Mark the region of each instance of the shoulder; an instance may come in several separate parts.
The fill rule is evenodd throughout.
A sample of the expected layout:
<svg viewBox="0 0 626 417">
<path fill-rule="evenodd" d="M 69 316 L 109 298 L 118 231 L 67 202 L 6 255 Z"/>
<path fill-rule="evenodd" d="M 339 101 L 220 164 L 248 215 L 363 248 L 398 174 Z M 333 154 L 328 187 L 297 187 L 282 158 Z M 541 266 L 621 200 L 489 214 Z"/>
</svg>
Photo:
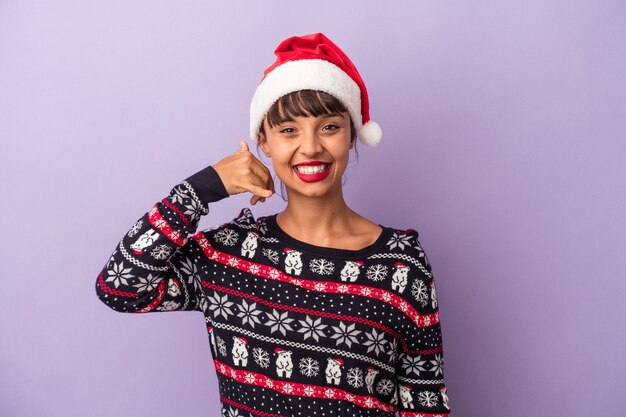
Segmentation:
<svg viewBox="0 0 626 417">
<path fill-rule="evenodd" d="M 212 245 L 220 246 L 222 250 L 235 245 L 249 236 L 258 237 L 265 235 L 266 228 L 265 217 L 256 218 L 249 207 L 242 207 L 239 211 L 230 221 L 214 225 L 199 232 L 204 235 Z"/>
</svg>

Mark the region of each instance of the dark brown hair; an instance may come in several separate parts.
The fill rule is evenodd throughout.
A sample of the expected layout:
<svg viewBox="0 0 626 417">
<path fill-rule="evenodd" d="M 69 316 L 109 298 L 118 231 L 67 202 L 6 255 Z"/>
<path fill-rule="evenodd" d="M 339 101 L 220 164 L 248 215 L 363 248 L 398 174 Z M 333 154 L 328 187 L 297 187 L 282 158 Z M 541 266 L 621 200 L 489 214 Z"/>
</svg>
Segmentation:
<svg viewBox="0 0 626 417">
<path fill-rule="evenodd" d="M 346 107 L 342 102 L 332 95 L 323 91 L 304 89 L 287 94 L 278 99 L 269 109 L 266 118 L 269 126 L 272 127 L 286 121 L 291 121 L 295 117 L 317 117 L 323 115 L 334 113 L 348 112 Z M 350 116 L 350 123 L 351 139 L 354 143 L 354 148 L 358 161 L 358 153 L 356 143 L 356 129 Z M 264 124 L 262 123 L 260 127 L 259 141 L 257 141 L 257 154 L 259 154 L 259 149 L 261 140 L 261 134 L 265 136 Z M 282 192 L 280 193 L 284 201 L 286 200 Z M 284 186 L 281 180 L 281 191 Z"/>
</svg>

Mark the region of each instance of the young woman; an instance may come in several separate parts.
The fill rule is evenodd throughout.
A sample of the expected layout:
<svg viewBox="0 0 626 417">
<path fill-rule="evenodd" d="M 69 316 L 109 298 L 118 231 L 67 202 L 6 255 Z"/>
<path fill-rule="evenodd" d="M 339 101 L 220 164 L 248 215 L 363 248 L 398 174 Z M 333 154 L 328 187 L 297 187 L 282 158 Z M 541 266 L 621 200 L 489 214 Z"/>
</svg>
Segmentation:
<svg viewBox="0 0 626 417">
<path fill-rule="evenodd" d="M 252 192 L 251 205 L 265 201 L 276 193 L 270 170 L 252 154 L 244 140 L 237 151 L 185 179 L 142 216 L 124 236 L 95 282 L 98 298 L 117 312 L 141 312 L 193 310 L 203 312 L 219 384 L 222 410 L 225 416 L 395 416 L 448 416 L 450 409 L 443 377 L 443 357 L 438 305 L 432 271 L 415 229 L 397 229 L 372 222 L 350 209 L 344 200 L 341 181 L 357 138 L 367 146 L 376 146 L 382 137 L 380 127 L 370 119 L 366 87 L 349 58 L 322 33 L 284 39 L 275 51 L 277 59 L 266 71 L 253 96 L 250 111 L 250 138 L 272 162 L 274 171 L 286 188 L 287 204 L 282 212 L 256 218 L 247 206 L 231 221 L 196 233 L 200 216 L 209 214 L 208 204 L 235 194 Z"/>
</svg>

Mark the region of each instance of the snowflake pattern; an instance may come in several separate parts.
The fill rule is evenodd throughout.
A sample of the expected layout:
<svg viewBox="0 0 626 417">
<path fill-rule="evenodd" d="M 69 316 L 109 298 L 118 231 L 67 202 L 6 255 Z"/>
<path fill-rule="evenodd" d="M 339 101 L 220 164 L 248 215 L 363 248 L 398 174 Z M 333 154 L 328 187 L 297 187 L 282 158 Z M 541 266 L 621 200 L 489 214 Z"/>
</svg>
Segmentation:
<svg viewBox="0 0 626 417">
<path fill-rule="evenodd" d="M 198 274 L 198 270 L 196 266 L 190 259 L 186 258 L 180 262 L 180 266 L 179 268 L 186 276 L 187 274 L 187 282 L 191 284 L 194 278 Z"/>
<path fill-rule="evenodd" d="M 434 359 L 429 362 L 433 365 L 430 370 L 431 371 L 435 372 L 435 376 L 440 375 L 444 376 L 443 375 L 443 356 L 440 354 L 436 354 Z"/>
<path fill-rule="evenodd" d="M 404 251 L 406 245 L 410 247 L 410 243 L 411 237 L 406 234 L 402 233 L 398 233 L 394 232 L 392 236 L 386 244 L 389 248 L 391 250 L 397 247 Z"/>
<path fill-rule="evenodd" d="M 364 385 L 363 384 L 363 372 L 360 368 L 354 367 L 347 372 L 347 380 L 350 385 L 355 388 L 359 388 Z"/>
<path fill-rule="evenodd" d="M 261 367 L 265 369 L 269 368 L 270 360 L 270 356 L 268 352 L 263 349 L 259 347 L 255 347 L 253 350 L 253 357 L 255 362 Z"/>
<path fill-rule="evenodd" d="M 141 219 L 135 223 L 129 231 L 127 235 L 129 236 L 127 237 L 132 237 L 136 235 L 139 231 L 143 225 L 143 220 Z"/>
<path fill-rule="evenodd" d="M 313 377 L 318 375 L 319 371 L 319 362 L 311 357 L 305 357 L 300 360 L 299 364 L 300 368 L 300 372 L 304 375 L 308 377 Z"/>
<path fill-rule="evenodd" d="M 183 206 L 187 209 L 184 213 L 186 215 L 190 218 L 191 221 L 195 223 L 201 216 L 205 210 L 204 206 L 200 204 L 197 200 L 191 199 L 189 203 Z"/>
<path fill-rule="evenodd" d="M 227 348 L 225 340 L 220 336 L 217 336 L 217 344 L 219 352 L 222 356 L 226 356 L 227 354 Z"/>
<path fill-rule="evenodd" d="M 371 333 L 364 333 L 367 339 L 363 344 L 368 347 L 367 353 L 373 350 L 375 355 L 377 356 L 384 351 L 384 347 L 386 343 L 383 332 L 379 332 L 373 327 Z"/>
<path fill-rule="evenodd" d="M 321 323 L 321 317 L 319 317 L 315 320 L 312 320 L 310 316 L 306 315 L 305 320 L 298 320 L 302 327 L 297 331 L 304 334 L 304 339 L 313 338 L 317 342 L 319 342 L 319 337 L 325 335 L 322 329 L 326 328 L 328 326 Z"/>
<path fill-rule="evenodd" d="M 156 308 L 156 310 L 161 311 L 170 311 L 177 310 L 180 306 L 180 304 L 176 302 L 172 301 L 164 301 L 160 306 Z"/>
<path fill-rule="evenodd" d="M 223 228 L 218 231 L 215 235 L 215 240 L 227 246 L 233 246 L 237 243 L 239 236 L 237 232 L 231 229 L 227 228 Z"/>
<path fill-rule="evenodd" d="M 376 391 L 381 394 L 384 395 L 388 395 L 392 393 L 395 388 L 395 386 L 393 382 L 389 379 L 383 379 L 379 380 L 376 386 Z"/>
<path fill-rule="evenodd" d="M 239 410 L 230 406 L 229 405 L 228 410 L 224 417 L 245 417 L 244 415 L 239 413 Z"/>
<path fill-rule="evenodd" d="M 189 198 L 189 196 L 186 187 L 183 186 L 185 185 L 179 184 L 173 188 L 169 198 L 172 203 L 180 205 L 184 205 L 184 201 Z"/>
<path fill-rule="evenodd" d="M 129 285 L 127 280 L 133 276 L 130 272 L 133 268 L 124 268 L 122 260 L 119 264 L 114 264 L 108 271 L 109 276 L 106 278 L 105 282 L 113 282 L 113 285 L 117 288 L 121 282 L 123 285 Z"/>
<path fill-rule="evenodd" d="M 419 377 L 421 371 L 426 371 L 423 365 L 427 362 L 421 359 L 421 355 L 414 356 L 403 353 L 402 356 L 402 362 L 401 366 L 404 371 L 406 375 L 413 373 Z"/>
<path fill-rule="evenodd" d="M 334 268 L 334 263 L 326 259 L 319 258 L 321 259 L 315 259 L 311 260 L 309 264 L 309 268 L 314 272 L 321 275 L 329 275 L 333 272 Z"/>
<path fill-rule="evenodd" d="M 390 359 L 390 363 L 395 363 L 397 359 L 398 353 L 398 341 L 395 337 L 389 343 L 387 353 Z"/>
<path fill-rule="evenodd" d="M 289 323 L 295 320 L 288 317 L 288 312 L 284 311 L 282 314 L 275 309 L 274 308 L 272 313 L 266 313 L 267 319 L 266 325 L 271 327 L 270 329 L 272 334 L 273 333 L 278 330 L 286 337 L 286 330 L 292 331 L 293 329 Z"/>
<path fill-rule="evenodd" d="M 411 287 L 411 293 L 418 303 L 424 307 L 427 305 L 429 296 L 428 294 L 428 290 L 425 284 L 422 280 L 415 279 Z"/>
<path fill-rule="evenodd" d="M 355 323 L 351 323 L 351 324 L 347 326 L 342 322 L 340 320 L 339 326 L 332 326 L 332 328 L 335 332 L 331 337 L 336 340 L 337 345 L 344 343 L 349 347 L 351 347 L 353 343 L 358 343 L 357 335 L 361 333 L 361 331 L 355 329 Z"/>
<path fill-rule="evenodd" d="M 228 319 L 228 315 L 234 313 L 230 307 L 234 304 L 232 301 L 228 301 L 228 295 L 224 294 L 222 298 L 216 291 L 213 296 L 209 298 L 210 303 L 209 307 L 212 312 L 213 310 L 214 317 L 221 315 L 226 319 Z"/>
<path fill-rule="evenodd" d="M 237 315 L 238 317 L 242 318 L 242 324 L 249 324 L 253 329 L 256 324 L 260 324 L 260 320 L 257 316 L 262 312 L 256 309 L 256 301 L 250 304 L 244 299 L 242 299 L 242 303 L 237 305 L 240 311 Z"/>
<path fill-rule="evenodd" d="M 388 267 L 384 265 L 380 264 L 376 264 L 371 266 L 367 269 L 366 274 L 367 278 L 374 281 L 381 281 L 385 279 L 387 275 L 388 271 Z"/>
<path fill-rule="evenodd" d="M 269 248 L 263 248 L 262 251 L 263 255 L 273 263 L 276 264 L 280 263 L 279 262 L 279 255 L 277 251 Z"/>
<path fill-rule="evenodd" d="M 163 260 L 168 259 L 171 253 L 171 248 L 165 244 L 161 244 L 153 249 L 150 253 L 150 254 L 154 259 L 159 260 Z"/>
<path fill-rule="evenodd" d="M 436 406 L 437 402 L 437 396 L 434 392 L 428 391 L 421 391 L 418 395 L 418 400 L 420 404 L 426 407 L 432 407 Z"/>
<path fill-rule="evenodd" d="M 138 283 L 132 285 L 137 288 L 139 292 L 145 292 L 150 291 L 157 287 L 158 283 L 164 278 L 160 276 L 153 276 L 150 272 L 147 277 L 138 277 Z"/>
</svg>

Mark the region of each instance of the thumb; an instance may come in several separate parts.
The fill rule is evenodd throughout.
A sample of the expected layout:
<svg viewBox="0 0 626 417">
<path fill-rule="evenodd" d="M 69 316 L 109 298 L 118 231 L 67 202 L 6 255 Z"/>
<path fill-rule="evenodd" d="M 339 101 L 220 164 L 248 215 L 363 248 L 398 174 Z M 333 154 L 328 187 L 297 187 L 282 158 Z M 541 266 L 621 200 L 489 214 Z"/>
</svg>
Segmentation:
<svg viewBox="0 0 626 417">
<path fill-rule="evenodd" d="M 239 151 L 247 151 L 249 150 L 247 142 L 245 140 L 241 140 L 240 142 L 240 146 Z"/>
</svg>

